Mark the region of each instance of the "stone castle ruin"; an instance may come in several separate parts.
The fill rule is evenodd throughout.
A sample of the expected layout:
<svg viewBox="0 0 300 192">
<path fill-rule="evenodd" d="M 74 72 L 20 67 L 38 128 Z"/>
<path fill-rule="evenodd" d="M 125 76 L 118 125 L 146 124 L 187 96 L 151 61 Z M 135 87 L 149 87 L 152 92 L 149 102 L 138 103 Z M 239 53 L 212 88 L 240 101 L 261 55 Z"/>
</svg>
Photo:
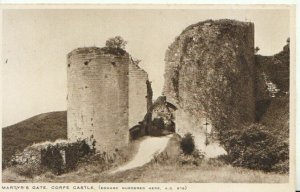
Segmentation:
<svg viewBox="0 0 300 192">
<path fill-rule="evenodd" d="M 149 105 L 147 95 L 150 94 L 147 88 L 148 77 L 147 73 L 136 64 L 128 53 L 122 49 L 105 47 L 104 48 L 91 47 L 87 48 L 79 48 L 74 50 L 68 54 L 68 112 L 68 138 L 72 141 L 93 137 L 96 141 L 96 148 L 102 151 L 109 151 L 114 150 L 127 144 L 129 140 L 129 129 L 143 119 Z"/>
<path fill-rule="evenodd" d="M 162 96 L 153 101 L 151 83 L 146 72 L 138 66 L 138 62 L 133 60 L 123 47 L 114 46 L 77 48 L 67 55 L 68 102 L 67 115 L 67 131 L 69 141 L 47 142 L 34 145 L 15 155 L 11 162 L 13 164 L 30 164 L 38 170 L 40 165 L 47 166 L 56 173 L 60 174 L 74 168 L 81 157 L 99 150 L 106 162 L 110 162 L 114 155 L 131 141 L 147 135 L 152 136 L 158 136 L 167 135 L 175 132 L 182 136 L 188 133 L 192 134 L 197 148 L 209 158 L 225 154 L 231 150 L 230 145 L 226 145 L 226 138 L 230 138 L 231 131 L 258 122 L 273 128 L 288 147 L 289 136 L 289 42 L 280 53 L 270 56 L 255 55 L 254 42 L 254 23 L 223 19 L 221 20 L 208 20 L 191 25 L 184 30 L 167 49 L 165 57 L 165 79 Z M 123 40 L 119 37 L 117 41 L 121 44 Z M 171 139 L 168 145 L 173 145 Z M 178 149 L 180 144 L 176 141 Z"/>
<path fill-rule="evenodd" d="M 198 147 L 202 149 L 209 143 L 208 136 L 213 137 L 213 133 L 217 130 L 222 138 L 222 130 L 241 125 L 245 123 L 254 121 L 255 111 L 254 78 L 254 27 L 253 23 L 243 22 L 228 20 L 208 20 L 190 26 L 184 30 L 168 48 L 165 59 L 166 64 L 165 69 L 165 81 L 163 93 L 178 109 L 175 116 L 177 132 L 182 135 L 188 132 L 192 133 L 196 137 L 195 141 Z"/>
<path fill-rule="evenodd" d="M 203 150 L 208 143 L 208 136 L 213 137 L 215 130 L 225 129 L 248 122 L 253 122 L 255 118 L 254 69 L 254 27 L 253 23 L 224 20 L 208 20 L 190 26 L 183 31 L 170 46 L 166 53 L 165 80 L 163 92 L 164 97 L 160 97 L 157 101 L 152 104 L 152 92 L 148 79 L 147 73 L 136 65 L 127 52 L 119 48 L 99 48 L 95 47 L 74 49 L 68 56 L 68 138 L 74 141 L 81 138 L 93 137 L 97 143 L 97 149 L 107 151 L 126 145 L 129 140 L 145 135 L 161 134 L 165 129 L 165 125 L 170 127 L 166 128 L 175 131 L 181 135 L 189 132 L 194 135 L 197 146 Z"/>
<path fill-rule="evenodd" d="M 182 136 L 190 131 L 195 138 L 196 146 L 201 150 L 205 151 L 209 146 L 211 151 L 219 151 L 224 154 L 224 150 L 219 145 L 219 139 L 227 137 L 228 130 L 252 123 L 256 121 L 257 103 L 260 92 L 265 90 L 264 82 L 261 75 L 257 76 L 259 65 L 255 63 L 257 59 L 254 54 L 254 23 L 223 19 L 221 20 L 207 20 L 187 27 L 167 49 L 165 59 L 165 80 L 162 96 L 152 103 L 152 89 L 146 72 L 139 67 L 123 49 L 106 47 L 102 48 L 93 47 L 74 49 L 68 56 L 68 138 L 74 141 L 78 139 L 93 137 L 97 143 L 96 148 L 103 151 L 110 151 L 125 145 L 130 141 L 145 135 L 162 135 L 176 132 Z"/>
</svg>

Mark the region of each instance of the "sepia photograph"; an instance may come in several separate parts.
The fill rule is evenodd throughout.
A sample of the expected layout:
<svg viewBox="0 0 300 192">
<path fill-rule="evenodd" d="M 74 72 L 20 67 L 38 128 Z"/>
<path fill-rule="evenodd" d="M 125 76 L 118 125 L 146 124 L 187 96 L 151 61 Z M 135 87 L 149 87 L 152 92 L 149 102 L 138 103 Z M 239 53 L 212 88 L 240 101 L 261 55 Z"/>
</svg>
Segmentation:
<svg viewBox="0 0 300 192">
<path fill-rule="evenodd" d="M 252 6 L 195 6 L 191 8 L 179 5 L 172 7 L 117 7 L 59 8 L 48 8 L 39 7 L 15 9 L 9 8 L 2 11 L 2 183 L 240 183 L 283 184 L 291 183 L 291 174 L 294 170 L 290 147 L 293 140 L 290 109 L 295 93 L 290 69 L 295 65 L 291 56 L 295 42 L 292 10 L 296 7 L 289 5 L 256 7 Z"/>
</svg>

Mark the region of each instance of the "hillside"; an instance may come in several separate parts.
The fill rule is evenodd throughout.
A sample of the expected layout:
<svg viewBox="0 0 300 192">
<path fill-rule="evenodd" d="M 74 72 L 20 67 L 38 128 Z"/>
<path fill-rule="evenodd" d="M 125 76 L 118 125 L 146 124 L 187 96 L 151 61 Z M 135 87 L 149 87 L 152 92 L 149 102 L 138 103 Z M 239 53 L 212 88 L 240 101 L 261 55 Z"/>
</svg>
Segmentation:
<svg viewBox="0 0 300 192">
<path fill-rule="evenodd" d="M 80 183 L 157 183 L 232 183 L 284 183 L 288 182 L 288 175 L 282 174 L 270 173 L 240 168 L 222 164 L 218 165 L 211 162 L 202 162 L 199 166 L 191 165 L 187 165 L 183 166 L 171 164 L 164 164 L 150 163 L 144 166 L 112 174 L 107 171 L 101 172 L 101 165 L 97 164 L 87 165 L 79 167 L 77 171 L 57 176 L 49 172 L 42 175 L 31 178 L 20 176 L 8 169 L 4 170 L 3 175 L 3 182 L 8 183 L 16 182 L 19 183 L 67 183 L 71 182 Z"/>
<path fill-rule="evenodd" d="M 26 147 L 35 143 L 46 141 L 53 141 L 57 139 L 63 139 L 67 137 L 67 115 L 66 111 L 59 111 L 57 112 L 53 112 L 45 113 L 35 116 L 23 121 L 13 125 L 6 127 L 2 128 L 2 156 L 2 161 L 3 169 L 7 164 L 7 163 L 13 154 L 18 151 L 22 151 Z"/>
</svg>

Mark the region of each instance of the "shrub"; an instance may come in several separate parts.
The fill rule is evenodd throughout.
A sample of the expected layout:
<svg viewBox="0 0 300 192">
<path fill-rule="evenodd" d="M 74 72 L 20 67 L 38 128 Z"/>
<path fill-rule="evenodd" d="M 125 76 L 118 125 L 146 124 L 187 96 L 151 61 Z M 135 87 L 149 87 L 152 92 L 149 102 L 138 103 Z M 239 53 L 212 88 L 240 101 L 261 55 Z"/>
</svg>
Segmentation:
<svg viewBox="0 0 300 192">
<path fill-rule="evenodd" d="M 181 165 L 192 165 L 199 166 L 202 162 L 203 161 L 205 156 L 204 153 L 203 153 L 197 149 L 196 149 L 189 155 L 183 153 L 178 157 L 177 162 Z"/>
<path fill-rule="evenodd" d="M 253 124 L 238 130 L 231 130 L 228 135 L 225 145 L 228 153 L 228 159 L 231 164 L 252 169 L 257 169 L 267 171 L 279 171 L 278 169 L 279 165 L 275 165 L 288 160 L 288 150 L 289 150 L 287 142 L 282 141 L 277 137 L 269 130 L 264 126 L 260 124 Z"/>
<path fill-rule="evenodd" d="M 194 139 L 191 133 L 186 133 L 182 139 L 180 145 L 182 150 L 184 154 L 189 155 L 191 155 L 195 149 L 195 146 Z"/>
<path fill-rule="evenodd" d="M 171 162 L 171 160 L 167 152 L 161 152 L 163 153 L 156 154 L 154 155 L 152 161 L 151 159 L 151 163 L 164 164 L 170 164 Z"/>
<path fill-rule="evenodd" d="M 63 173 L 64 172 L 68 171 L 73 170 L 75 169 L 80 159 L 89 154 L 93 154 L 95 152 L 93 148 L 89 146 L 86 140 L 78 140 L 77 142 L 69 143 L 65 145 L 65 144 L 59 145 L 61 144 L 51 145 L 48 146 L 44 149 L 42 149 L 41 154 L 41 165 L 46 167 L 50 169 L 53 173 L 58 175 Z"/>
<path fill-rule="evenodd" d="M 54 174 L 58 175 L 62 173 L 63 173 L 64 167 L 64 163 L 63 158 L 58 147 L 59 146 L 49 146 L 45 149 L 42 149 L 41 154 L 41 165 L 46 167 L 51 170 Z"/>
<path fill-rule="evenodd" d="M 95 149 L 94 147 L 95 143 L 92 138 L 89 140 L 79 140 L 75 142 L 70 142 L 63 140 L 57 141 L 53 143 L 47 142 L 35 144 L 24 149 L 24 151 L 16 154 L 12 157 L 10 164 L 17 173 L 24 176 L 29 177 L 33 177 L 34 175 L 38 175 L 43 172 L 50 171 L 54 174 L 59 175 L 65 172 L 67 172 L 76 168 L 80 160 L 84 157 L 95 153 Z"/>
<path fill-rule="evenodd" d="M 172 164 L 172 165 L 176 164 L 183 165 L 192 165 L 199 166 L 204 159 L 204 157 L 205 157 L 203 153 L 196 149 L 192 153 L 188 155 L 183 153 L 178 154 L 178 156 L 174 160 L 171 156 L 167 151 L 154 155 L 152 161 L 151 159 L 151 164 L 155 164 L 168 165 Z"/>
<path fill-rule="evenodd" d="M 14 167 L 13 166 L 12 170 L 19 175 L 22 176 L 29 178 L 33 178 L 35 175 L 39 175 L 46 172 L 47 171 L 45 167 L 41 166 L 42 167 L 35 167 L 27 165 L 18 165 Z"/>
<path fill-rule="evenodd" d="M 121 36 L 117 36 L 112 38 L 111 38 L 106 41 L 106 47 L 113 48 L 119 48 L 124 50 L 127 43 L 127 41 L 125 41 Z"/>
<path fill-rule="evenodd" d="M 219 158 L 212 158 L 208 159 L 207 164 L 213 167 L 223 167 L 227 164 L 226 163 L 222 158 L 222 156 L 217 157 Z"/>
<path fill-rule="evenodd" d="M 288 159 L 284 161 L 281 161 L 276 164 L 272 167 L 272 170 L 279 173 L 288 173 L 289 171 L 289 163 Z"/>
<path fill-rule="evenodd" d="M 30 178 L 33 178 L 35 174 L 34 175 L 35 169 L 34 171 L 33 167 L 26 166 L 22 165 L 18 165 L 20 166 L 16 166 L 14 169 L 14 173 L 15 171 L 18 175 Z"/>
</svg>

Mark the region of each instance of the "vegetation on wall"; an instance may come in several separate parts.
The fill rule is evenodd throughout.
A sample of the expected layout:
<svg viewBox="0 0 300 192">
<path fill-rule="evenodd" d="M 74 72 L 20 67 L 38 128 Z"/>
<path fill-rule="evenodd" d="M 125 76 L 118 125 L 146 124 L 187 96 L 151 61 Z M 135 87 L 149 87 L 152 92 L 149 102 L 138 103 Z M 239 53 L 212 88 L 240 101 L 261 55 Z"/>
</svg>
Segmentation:
<svg viewBox="0 0 300 192">
<path fill-rule="evenodd" d="M 253 43 L 251 37 L 251 23 L 228 20 L 221 20 L 217 21 L 207 20 L 187 27 L 169 47 L 166 53 L 166 68 L 164 94 L 176 102 L 183 111 L 196 118 L 205 117 L 211 120 L 214 129 L 217 137 L 228 153 L 228 160 L 232 165 L 268 171 L 288 172 L 288 168 L 289 98 L 289 39 L 281 52 L 272 56 L 253 55 L 260 49 L 249 46 Z"/>
<path fill-rule="evenodd" d="M 223 19 L 215 21 L 209 20 L 192 25 L 186 28 L 169 48 L 166 53 L 166 64 L 165 85 L 164 90 L 167 97 L 177 101 L 180 109 L 199 120 L 204 117 L 210 119 L 222 144 L 226 131 L 238 126 L 242 123 L 252 122 L 254 118 L 254 98 L 252 85 L 254 67 L 253 65 L 254 56 L 253 47 L 251 48 L 252 27 L 251 23 L 241 22 Z"/>
<path fill-rule="evenodd" d="M 127 43 L 127 41 L 126 41 L 120 36 L 116 36 L 112 38 L 111 38 L 106 41 L 106 47 L 113 48 L 119 48 L 125 50 L 125 47 Z"/>
</svg>

